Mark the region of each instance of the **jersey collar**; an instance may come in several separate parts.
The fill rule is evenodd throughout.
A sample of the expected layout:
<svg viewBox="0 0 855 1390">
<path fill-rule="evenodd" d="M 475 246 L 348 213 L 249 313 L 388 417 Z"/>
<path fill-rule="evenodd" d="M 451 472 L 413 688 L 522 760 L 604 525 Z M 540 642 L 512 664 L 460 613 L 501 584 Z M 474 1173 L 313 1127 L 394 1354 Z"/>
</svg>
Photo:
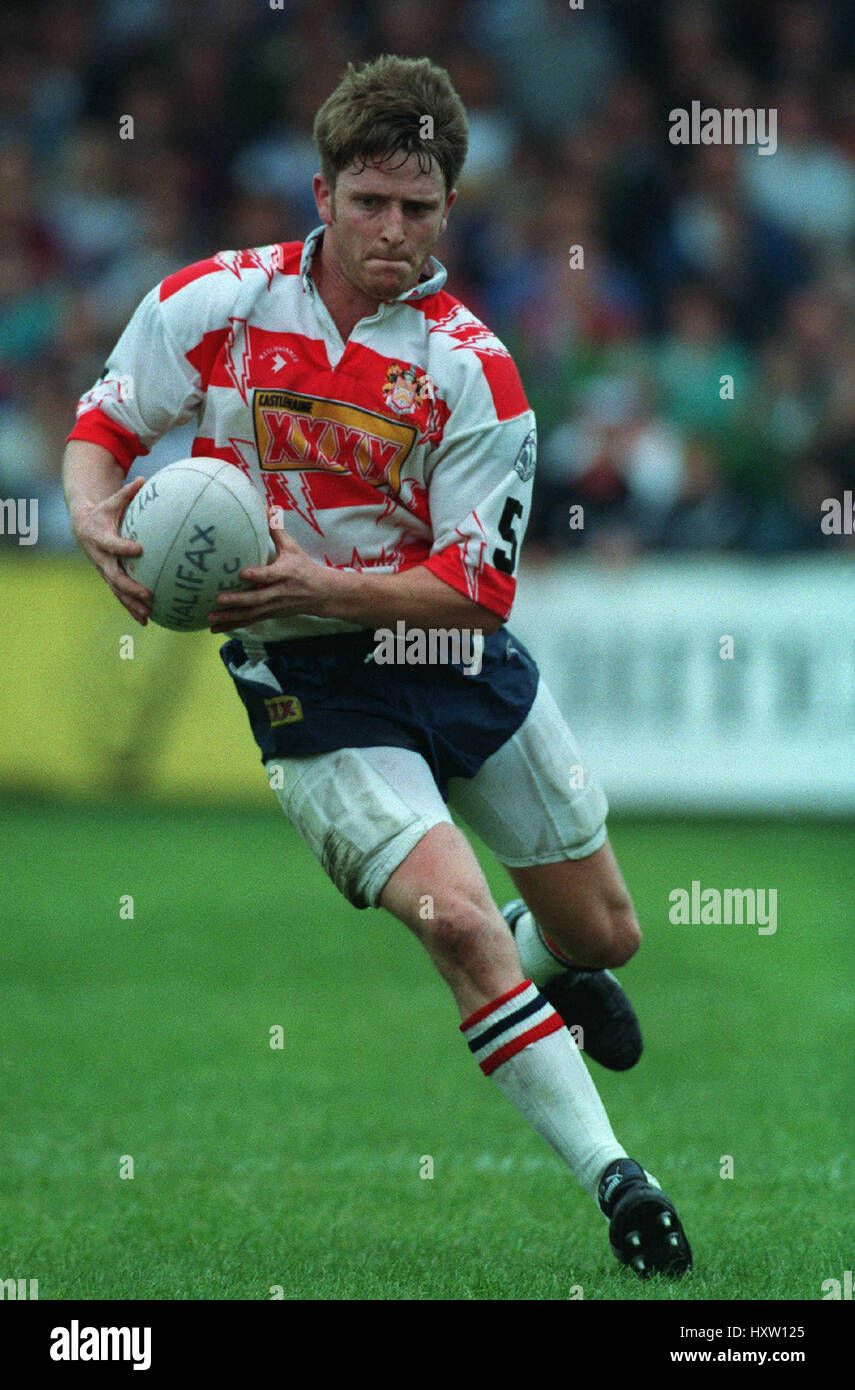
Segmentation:
<svg viewBox="0 0 855 1390">
<path fill-rule="evenodd" d="M 427 278 L 423 278 L 419 283 L 390 302 L 413 302 L 424 298 L 441 290 L 446 282 L 447 274 L 446 268 L 435 258 L 431 257 L 427 265 Z M 311 295 L 316 291 L 310 273 L 313 258 L 325 229 L 325 224 L 321 224 L 306 237 L 301 257 L 300 268 L 301 283 L 305 292 Z"/>
</svg>

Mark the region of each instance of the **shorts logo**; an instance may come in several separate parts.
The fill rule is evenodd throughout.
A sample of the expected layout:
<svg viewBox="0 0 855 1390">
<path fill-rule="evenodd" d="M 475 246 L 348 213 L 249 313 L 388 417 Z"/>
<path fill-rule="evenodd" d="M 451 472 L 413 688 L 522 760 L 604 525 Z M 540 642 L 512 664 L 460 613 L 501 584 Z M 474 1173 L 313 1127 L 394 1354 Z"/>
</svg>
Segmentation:
<svg viewBox="0 0 855 1390">
<path fill-rule="evenodd" d="M 300 721 L 304 718 L 300 701 L 297 697 L 283 695 L 265 700 L 270 726 L 274 727 Z"/>
</svg>

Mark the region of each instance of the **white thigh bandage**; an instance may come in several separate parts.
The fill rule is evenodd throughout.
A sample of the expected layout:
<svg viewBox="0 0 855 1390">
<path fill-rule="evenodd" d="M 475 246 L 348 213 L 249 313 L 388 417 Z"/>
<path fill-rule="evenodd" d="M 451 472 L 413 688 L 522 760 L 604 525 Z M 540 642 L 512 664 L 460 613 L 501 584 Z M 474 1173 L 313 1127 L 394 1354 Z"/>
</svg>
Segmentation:
<svg viewBox="0 0 855 1390">
<path fill-rule="evenodd" d="M 426 761 L 415 751 L 390 746 L 348 749 L 301 757 L 269 760 L 266 765 L 269 778 L 286 815 L 342 894 L 357 907 L 375 906 L 389 877 L 433 825 L 452 821 Z"/>
<path fill-rule="evenodd" d="M 588 856 L 605 843 L 608 802 L 594 775 L 583 762 L 578 747 L 552 697 L 541 678 L 535 700 L 523 724 L 482 766 L 473 779 L 452 779 L 449 784 L 449 806 L 462 817 L 502 863 L 515 868 Z"/>
</svg>

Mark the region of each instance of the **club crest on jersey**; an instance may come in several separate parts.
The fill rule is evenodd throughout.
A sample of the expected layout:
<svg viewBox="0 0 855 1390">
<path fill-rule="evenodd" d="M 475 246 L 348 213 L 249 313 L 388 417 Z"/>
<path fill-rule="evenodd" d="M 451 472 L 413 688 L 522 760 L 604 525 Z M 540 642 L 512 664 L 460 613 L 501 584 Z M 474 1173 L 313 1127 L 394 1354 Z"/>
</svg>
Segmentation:
<svg viewBox="0 0 855 1390">
<path fill-rule="evenodd" d="M 526 437 L 514 462 L 513 466 L 523 483 L 527 482 L 534 476 L 536 455 L 536 432 L 533 428 Z"/>
<path fill-rule="evenodd" d="M 434 388 L 426 374 L 418 372 L 415 367 L 392 362 L 387 370 L 386 379 L 382 388 L 385 403 L 399 414 L 408 414 L 426 402 L 432 402 L 434 398 Z"/>
<path fill-rule="evenodd" d="M 270 726 L 275 727 L 303 720 L 303 714 L 300 700 L 294 696 L 281 695 L 265 700 Z"/>
</svg>

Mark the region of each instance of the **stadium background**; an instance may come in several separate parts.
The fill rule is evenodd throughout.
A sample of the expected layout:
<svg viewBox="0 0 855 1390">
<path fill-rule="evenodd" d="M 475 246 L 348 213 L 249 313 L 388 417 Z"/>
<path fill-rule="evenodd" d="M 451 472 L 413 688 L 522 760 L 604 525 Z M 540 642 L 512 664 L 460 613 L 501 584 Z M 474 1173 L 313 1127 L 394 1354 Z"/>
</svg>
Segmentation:
<svg viewBox="0 0 855 1390">
<path fill-rule="evenodd" d="M 10 1219 L 0 1264 L 34 1265 L 33 1249 L 51 1249 L 54 1286 L 64 1295 L 259 1296 L 242 1266 L 203 1277 L 178 1235 L 157 1275 L 128 1261 L 105 1273 L 96 1221 L 77 1255 L 68 1240 L 74 1212 L 91 1208 L 90 1165 L 107 1170 L 129 1115 L 145 1116 L 155 1172 L 184 1131 L 167 1103 L 178 1012 L 187 1011 L 183 1077 L 216 1008 L 237 1094 L 265 1071 L 240 1029 L 279 1016 L 268 982 L 286 976 L 290 1015 L 315 1031 L 303 1084 L 334 1104 L 318 1009 L 352 1009 L 351 972 L 409 990 L 425 1028 L 445 1038 L 450 1020 L 440 988 L 397 934 L 376 931 L 338 899 L 281 822 L 211 634 L 175 635 L 132 625 L 73 546 L 58 478 L 72 412 L 140 298 L 164 274 L 219 249 L 302 237 L 313 226 L 311 118 L 347 63 L 388 50 L 446 64 L 469 111 L 472 146 L 441 251 L 451 289 L 510 346 L 539 419 L 539 471 L 513 627 L 531 642 L 617 812 L 612 831 L 649 943 L 630 970 L 652 1040 L 637 1085 L 597 1074 L 608 1103 L 685 1187 L 705 1163 L 698 1209 L 727 1249 L 716 1159 L 736 1146 L 756 1172 L 740 1193 L 771 1224 L 761 1172 L 771 1152 L 814 1193 L 813 1238 L 786 1228 L 789 1254 L 752 1286 L 750 1250 L 692 1296 L 814 1297 L 844 1258 L 831 1189 L 850 1177 L 851 1017 L 840 964 L 849 946 L 855 763 L 855 621 L 851 599 L 852 536 L 823 534 L 821 502 L 855 488 L 855 5 L 849 0 L 759 0 L 753 4 L 589 0 L 581 11 L 555 0 L 286 0 L 280 9 L 262 0 L 81 0 L 2 7 L 0 33 L 0 498 L 38 499 L 38 543 L 0 535 L 0 775 L 6 848 L 4 1018 L 20 1103 L 12 1108 L 9 1196 L 37 1215 L 32 1245 Z M 451 1036 L 426 1101 L 458 1092 L 473 1134 L 458 1194 L 465 1227 L 476 1182 L 500 1181 L 509 1148 L 520 1211 L 541 1213 L 540 1273 L 495 1286 L 442 1261 L 418 1284 L 407 1248 L 377 1278 L 376 1295 L 561 1296 L 561 1264 L 543 1272 L 553 1168 L 497 1108 L 484 1135 Z M 744 927 L 677 929 L 667 923 L 668 891 L 698 878 L 711 885 L 778 888 L 780 931 L 761 939 Z M 778 151 L 669 144 L 668 111 L 689 105 L 776 108 Z M 373 1293 L 372 1279 L 328 1274 L 343 1216 L 333 1197 L 312 1216 L 289 1289 L 318 1297 Z M 134 894 L 145 986 L 127 981 L 121 944 L 103 945 L 121 892 Z M 361 1158 L 366 1220 L 399 1233 L 414 1217 L 409 1205 L 377 1215 L 380 1160 L 365 1138 Z M 383 1134 L 383 1048 L 355 1012 L 348 1023 L 373 1065 L 375 1098 L 351 1113 Z M 28 1182 L 58 1142 L 65 1218 L 48 1218 Z M 318 1150 L 329 1138 L 320 1110 L 290 1177 L 317 1196 Z M 75 1124 L 102 1085 L 111 1097 L 84 1162 Z M 52 1041 L 57 1012 L 82 989 L 69 1056 L 58 1061 Z M 405 1109 L 389 1142 L 388 1172 L 405 1172 L 413 1149 Z M 174 431 L 140 464 L 145 472 L 190 452 L 190 434 Z M 280 1115 L 272 1098 L 249 1125 L 248 1140 L 268 1149 Z M 679 1117 L 666 1137 L 640 1109 L 660 1113 L 667 1081 Z M 401 1068 L 417 1102 L 424 1094 L 424 1051 Z M 249 881 L 267 873 L 267 899 L 247 924 Z M 138 1072 L 146 1054 L 163 1082 L 157 1108 Z M 200 1145 L 224 1143 L 215 1121 L 192 1112 Z M 232 1195 L 260 1164 L 233 1153 Z M 117 1242 L 123 1221 L 103 1195 L 94 1203 Z M 609 1273 L 599 1274 L 601 1296 L 636 1296 Z M 400 1004 L 384 994 L 383 1015 L 407 1032 Z M 331 1158 L 338 1183 L 360 1142 Z M 748 1086 L 730 1088 L 735 1046 Z M 495 1242 L 517 1239 L 480 1212 Z M 120 659 L 120 638 L 133 631 L 134 659 Z M 80 1092 L 74 1058 L 87 1060 L 88 1089 Z M 287 968 L 280 959 L 283 910 L 289 924 Z M 569 526 L 572 505 L 584 506 L 584 528 Z M 86 1029 L 111 1036 L 110 1058 Z M 688 1055 L 708 1070 L 685 1076 Z M 36 1072 L 44 1089 L 23 1099 Z"/>
</svg>

